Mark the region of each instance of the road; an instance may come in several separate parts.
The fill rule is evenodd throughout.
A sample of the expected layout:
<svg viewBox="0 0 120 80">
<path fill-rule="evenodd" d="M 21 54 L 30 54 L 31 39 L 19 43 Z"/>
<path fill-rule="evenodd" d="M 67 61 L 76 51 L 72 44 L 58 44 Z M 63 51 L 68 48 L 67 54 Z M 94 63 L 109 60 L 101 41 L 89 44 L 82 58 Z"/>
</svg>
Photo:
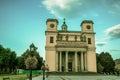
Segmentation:
<svg viewBox="0 0 120 80">
<path fill-rule="evenodd" d="M 120 76 L 114 76 L 110 75 L 108 76 L 109 75 L 101 76 L 85 76 L 87 75 L 83 76 L 59 76 L 61 75 L 57 76 L 52 75 L 45 79 L 46 80 L 120 80 Z M 36 77 L 31 80 L 44 80 L 42 78 L 42 74 L 41 76 Z"/>
</svg>

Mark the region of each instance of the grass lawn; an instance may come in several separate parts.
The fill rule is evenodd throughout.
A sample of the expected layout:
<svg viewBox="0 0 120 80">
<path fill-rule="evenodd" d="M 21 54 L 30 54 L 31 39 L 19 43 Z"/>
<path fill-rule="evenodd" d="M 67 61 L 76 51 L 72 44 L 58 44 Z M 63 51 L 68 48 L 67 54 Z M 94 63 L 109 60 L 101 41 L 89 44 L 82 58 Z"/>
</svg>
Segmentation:
<svg viewBox="0 0 120 80">
<path fill-rule="evenodd" d="M 11 75 L 7 74 L 9 75 L 0 75 L 0 80 L 4 80 L 2 79 L 8 77 L 11 79 L 9 80 L 23 80 L 27 79 L 27 75 Z"/>
</svg>

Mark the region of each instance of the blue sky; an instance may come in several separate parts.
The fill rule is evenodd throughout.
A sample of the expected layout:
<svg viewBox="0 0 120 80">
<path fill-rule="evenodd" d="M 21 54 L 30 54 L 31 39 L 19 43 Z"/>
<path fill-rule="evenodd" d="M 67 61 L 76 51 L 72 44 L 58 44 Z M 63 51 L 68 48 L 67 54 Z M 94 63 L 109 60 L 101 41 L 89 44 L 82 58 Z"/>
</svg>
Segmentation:
<svg viewBox="0 0 120 80">
<path fill-rule="evenodd" d="M 99 53 L 103 51 L 108 52 L 112 55 L 114 59 L 119 58 L 120 58 L 120 10 L 120 0 L 0 0 L 0 44 L 7 48 L 7 47 L 10 48 L 16 52 L 18 56 L 20 55 L 28 49 L 30 44 L 33 43 L 38 47 L 38 52 L 39 52 L 41 56 L 45 57 L 45 37 L 46 23 L 46 19 L 49 18 L 55 18 L 59 20 L 58 30 L 59 29 L 61 29 L 62 21 L 63 23 L 63 18 L 66 18 L 66 22 L 68 26 L 68 30 L 73 30 L 77 31 L 81 30 L 80 27 L 80 23 L 84 20 L 93 20 L 94 22 L 94 30 L 96 33 L 95 37 L 96 41 L 96 52 Z"/>
</svg>

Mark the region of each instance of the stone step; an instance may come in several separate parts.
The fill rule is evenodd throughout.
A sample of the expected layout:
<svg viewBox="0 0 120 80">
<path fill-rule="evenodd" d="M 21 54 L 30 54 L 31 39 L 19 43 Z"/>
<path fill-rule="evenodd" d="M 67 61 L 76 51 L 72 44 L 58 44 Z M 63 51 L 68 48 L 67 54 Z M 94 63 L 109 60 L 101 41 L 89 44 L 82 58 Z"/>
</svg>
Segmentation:
<svg viewBox="0 0 120 80">
<path fill-rule="evenodd" d="M 64 75 L 62 76 L 67 75 L 102 75 L 94 72 L 48 72 L 49 75 Z"/>
</svg>

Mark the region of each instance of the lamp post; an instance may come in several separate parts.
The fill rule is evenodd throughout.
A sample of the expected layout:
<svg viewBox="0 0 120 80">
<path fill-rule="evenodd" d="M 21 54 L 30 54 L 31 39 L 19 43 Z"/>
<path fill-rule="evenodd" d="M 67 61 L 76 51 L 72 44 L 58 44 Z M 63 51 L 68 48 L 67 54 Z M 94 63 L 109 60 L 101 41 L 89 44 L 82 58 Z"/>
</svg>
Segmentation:
<svg viewBox="0 0 120 80">
<path fill-rule="evenodd" d="M 30 66 L 30 75 L 29 80 L 32 80 L 32 68 Z"/>
<path fill-rule="evenodd" d="M 46 67 L 45 66 L 45 62 L 44 60 L 42 67 L 41 68 L 43 72 L 43 80 L 45 80 L 45 73 Z"/>
<path fill-rule="evenodd" d="M 35 49 L 35 47 L 33 43 L 30 45 L 30 53 L 33 54 Z M 30 80 L 32 80 L 32 66 L 30 66 L 34 64 L 32 63 L 31 63 L 29 68 L 30 70 L 30 78 L 29 76 Z M 33 56 L 32 54 L 31 56 Z"/>
<path fill-rule="evenodd" d="M 28 63 L 27 67 L 29 67 L 30 73 L 29 80 L 32 80 L 32 69 L 34 69 L 35 68 L 37 64 L 37 60 L 35 56 L 33 57 L 29 56 L 26 61 L 26 65 Z"/>
<path fill-rule="evenodd" d="M 38 62 L 36 56 L 34 54 L 37 48 L 35 47 L 33 43 L 30 45 L 30 50 L 29 54 L 25 60 L 25 64 L 27 69 L 29 69 L 30 74 L 29 75 L 29 80 L 32 80 L 32 69 L 36 68 L 36 66 Z"/>
</svg>

